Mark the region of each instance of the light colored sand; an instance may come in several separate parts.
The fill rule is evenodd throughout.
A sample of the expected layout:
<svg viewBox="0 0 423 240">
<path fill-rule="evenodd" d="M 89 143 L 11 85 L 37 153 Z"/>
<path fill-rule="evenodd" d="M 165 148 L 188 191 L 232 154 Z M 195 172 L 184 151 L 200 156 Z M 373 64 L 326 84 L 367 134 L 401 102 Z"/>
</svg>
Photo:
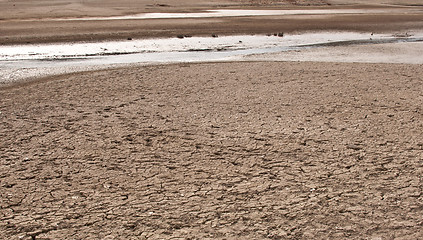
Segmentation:
<svg viewBox="0 0 423 240">
<path fill-rule="evenodd" d="M 313 48 L 294 51 L 290 51 L 278 53 L 273 53 L 257 55 L 245 56 L 243 60 L 258 61 L 310 61 L 333 62 L 352 62 L 375 63 L 394 63 L 417 64 L 423 64 L 423 42 L 415 42 L 411 43 L 392 43 L 372 45 L 341 46 L 329 47 Z"/>
</svg>

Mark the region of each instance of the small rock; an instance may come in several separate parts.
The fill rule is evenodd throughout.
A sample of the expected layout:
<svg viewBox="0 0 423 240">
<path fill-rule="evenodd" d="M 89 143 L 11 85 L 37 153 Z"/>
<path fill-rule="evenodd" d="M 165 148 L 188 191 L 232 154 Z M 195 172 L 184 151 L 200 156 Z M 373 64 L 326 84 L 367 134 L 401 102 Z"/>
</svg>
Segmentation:
<svg viewBox="0 0 423 240">
<path fill-rule="evenodd" d="M 185 38 L 191 38 L 193 36 L 191 35 L 184 35 Z"/>
<path fill-rule="evenodd" d="M 183 39 L 184 37 L 184 35 L 180 34 L 176 36 L 178 37 L 176 38 Z"/>
<path fill-rule="evenodd" d="M 361 150 L 362 148 L 363 147 L 355 144 L 351 144 L 347 145 L 348 150 L 349 149 L 356 150 Z"/>
<path fill-rule="evenodd" d="M 217 38 L 219 36 L 216 34 L 212 34 L 213 39 L 214 38 Z"/>
<path fill-rule="evenodd" d="M 283 37 L 284 35 L 284 33 L 282 32 L 280 32 L 276 35 L 279 37 Z"/>
<path fill-rule="evenodd" d="M 5 184 L 4 187 L 7 188 L 11 188 L 15 185 L 17 185 L 13 183 L 11 184 Z"/>
<path fill-rule="evenodd" d="M 132 40 L 132 38 L 130 37 L 128 37 L 127 40 Z"/>
</svg>

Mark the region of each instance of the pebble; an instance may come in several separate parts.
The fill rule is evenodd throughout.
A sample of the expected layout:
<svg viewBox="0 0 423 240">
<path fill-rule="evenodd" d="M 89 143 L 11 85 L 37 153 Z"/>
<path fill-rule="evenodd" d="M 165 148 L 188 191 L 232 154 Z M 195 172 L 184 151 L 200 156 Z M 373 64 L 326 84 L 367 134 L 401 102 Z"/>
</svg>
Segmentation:
<svg viewBox="0 0 423 240">
<path fill-rule="evenodd" d="M 363 148 L 361 146 L 353 144 L 351 144 L 346 146 L 348 147 L 346 148 L 356 150 L 360 150 Z"/>
</svg>

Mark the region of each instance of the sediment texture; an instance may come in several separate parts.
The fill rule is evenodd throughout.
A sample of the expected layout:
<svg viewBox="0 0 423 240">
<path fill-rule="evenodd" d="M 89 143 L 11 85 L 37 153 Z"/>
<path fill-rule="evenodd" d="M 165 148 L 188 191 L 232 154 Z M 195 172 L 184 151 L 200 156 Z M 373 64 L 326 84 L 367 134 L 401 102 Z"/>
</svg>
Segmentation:
<svg viewBox="0 0 423 240">
<path fill-rule="evenodd" d="M 422 239 L 423 195 L 423 110 L 422 65 L 308 63 L 267 63 L 218 63 L 139 67 L 66 75 L 1 89 L 0 91 L 0 239 L 155 239 L 159 238 L 216 239 Z"/>
</svg>

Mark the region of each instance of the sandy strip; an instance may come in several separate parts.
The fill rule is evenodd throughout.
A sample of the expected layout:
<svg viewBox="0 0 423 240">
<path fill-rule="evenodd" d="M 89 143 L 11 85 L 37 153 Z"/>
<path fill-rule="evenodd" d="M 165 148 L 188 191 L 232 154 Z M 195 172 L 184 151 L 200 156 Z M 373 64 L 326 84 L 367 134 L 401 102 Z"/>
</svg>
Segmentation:
<svg viewBox="0 0 423 240">
<path fill-rule="evenodd" d="M 182 64 L 127 68 L 54 77 L 0 90 L 0 239 L 115 239 L 155 239 L 186 238 L 197 239 L 417 239 L 422 237 L 423 115 L 422 67 L 418 65 L 392 64 L 376 64 L 255 62 L 251 63 Z"/>
<path fill-rule="evenodd" d="M 337 46 L 314 48 L 304 49 L 293 51 L 245 56 L 243 60 L 258 61 L 308 61 L 331 62 L 351 62 L 374 63 L 393 63 L 416 64 L 423 64 L 423 42 L 411 42 L 407 43 L 397 43 L 375 44 L 363 44 L 352 46 Z"/>
</svg>

